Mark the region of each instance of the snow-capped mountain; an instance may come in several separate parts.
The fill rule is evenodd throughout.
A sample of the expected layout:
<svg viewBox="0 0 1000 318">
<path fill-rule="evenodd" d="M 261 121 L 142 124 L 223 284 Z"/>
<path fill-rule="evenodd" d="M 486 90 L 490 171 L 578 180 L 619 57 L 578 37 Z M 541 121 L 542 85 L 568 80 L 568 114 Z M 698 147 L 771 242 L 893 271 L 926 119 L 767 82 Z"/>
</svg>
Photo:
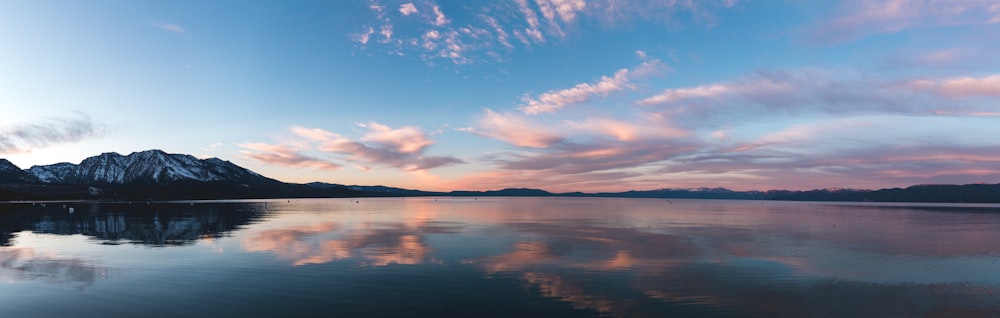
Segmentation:
<svg viewBox="0 0 1000 318">
<path fill-rule="evenodd" d="M 125 156 L 115 153 L 106 153 L 85 159 L 78 165 L 67 163 L 31 167 L 27 172 L 44 183 L 111 185 L 134 184 L 167 184 L 179 182 L 203 182 L 224 181 L 242 183 L 272 183 L 277 181 L 262 176 L 232 163 L 215 158 L 201 159 L 185 154 L 169 154 L 159 150 L 148 150 L 140 152 L 135 152 Z"/>
<path fill-rule="evenodd" d="M 28 173 L 22 170 L 18 167 L 12 163 L 5 159 L 0 159 L 0 182 L 12 183 L 25 182 L 36 182 L 38 181 L 35 177 Z"/>
</svg>

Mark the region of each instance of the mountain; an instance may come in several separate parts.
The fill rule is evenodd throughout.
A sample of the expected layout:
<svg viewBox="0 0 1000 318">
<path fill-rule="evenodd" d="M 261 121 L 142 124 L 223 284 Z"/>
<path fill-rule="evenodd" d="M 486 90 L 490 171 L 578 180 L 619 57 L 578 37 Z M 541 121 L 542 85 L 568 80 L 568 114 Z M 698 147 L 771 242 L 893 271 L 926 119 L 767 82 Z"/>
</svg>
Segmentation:
<svg viewBox="0 0 1000 318">
<path fill-rule="evenodd" d="M 44 183 L 61 184 L 80 184 L 103 185 L 157 184 L 161 185 L 182 182 L 233 182 L 245 184 L 274 184 L 280 182 L 262 176 L 232 163 L 215 158 L 198 159 L 190 155 L 178 154 L 168 154 L 160 150 L 149 150 L 130 154 L 126 156 L 115 153 L 106 153 L 85 159 L 78 165 L 67 163 L 32 167 L 26 171 Z"/>
<path fill-rule="evenodd" d="M 444 195 L 444 193 L 440 192 L 425 191 L 382 186 L 343 185 L 320 182 L 311 182 L 304 185 L 321 189 L 328 189 L 340 187 L 363 192 L 369 196 L 403 197 L 406 196 L 437 196 Z"/>
<path fill-rule="evenodd" d="M 184 154 L 171 154 L 158 150 L 148 150 L 125 155 L 106 153 L 84 159 L 80 164 L 62 163 L 32 167 L 26 170 L 19 170 L 16 166 L 0 164 L 6 172 L 0 174 L 0 200 L 20 200 L 103 199 L 108 200 L 197 199 L 278 198 L 321 197 L 350 197 L 369 196 L 365 192 L 337 185 L 321 188 L 286 183 L 271 179 L 229 162 L 216 158 L 200 159 Z"/>
<path fill-rule="evenodd" d="M 24 171 L 6 159 L 0 159 L 0 183 L 33 183 L 38 182 L 37 178 L 31 174 Z"/>
</svg>

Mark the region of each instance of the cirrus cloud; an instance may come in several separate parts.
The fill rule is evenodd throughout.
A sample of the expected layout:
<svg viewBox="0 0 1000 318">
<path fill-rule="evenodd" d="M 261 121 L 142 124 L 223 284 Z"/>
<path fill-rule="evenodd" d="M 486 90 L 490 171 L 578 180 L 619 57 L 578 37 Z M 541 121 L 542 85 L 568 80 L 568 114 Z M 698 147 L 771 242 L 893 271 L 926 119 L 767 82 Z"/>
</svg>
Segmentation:
<svg viewBox="0 0 1000 318">
<path fill-rule="evenodd" d="M 513 50 L 545 45 L 558 45 L 580 30 L 583 21 L 595 21 L 609 32 L 638 21 L 665 24 L 677 30 L 686 22 L 711 28 L 719 23 L 718 12 L 732 8 L 737 2 L 733 0 L 687 1 L 649 1 L 623 2 L 611 0 L 592 1 L 574 0 L 516 0 L 492 2 L 481 6 L 452 6 L 446 8 L 456 13 L 447 12 L 433 1 L 405 2 L 389 0 L 387 6 L 374 1 L 369 7 L 373 17 L 363 23 L 358 31 L 349 35 L 352 41 L 367 45 L 375 30 L 383 30 L 384 39 L 376 46 L 361 45 L 358 49 L 378 49 L 395 56 L 417 56 L 429 66 L 435 66 L 440 59 L 458 65 L 506 61 Z M 425 35 L 432 31 L 441 34 L 440 38 L 429 40 Z M 392 37 L 385 36 L 385 30 L 392 30 Z M 399 9 L 385 10 L 392 7 Z"/>
<path fill-rule="evenodd" d="M 29 153 L 36 149 L 45 148 L 61 144 L 77 142 L 91 138 L 103 136 L 105 132 L 104 127 L 94 123 L 89 115 L 81 112 L 76 112 L 71 116 L 51 117 L 36 122 L 24 123 L 17 123 L 0 128 L 0 154 L 8 154 Z"/>
</svg>

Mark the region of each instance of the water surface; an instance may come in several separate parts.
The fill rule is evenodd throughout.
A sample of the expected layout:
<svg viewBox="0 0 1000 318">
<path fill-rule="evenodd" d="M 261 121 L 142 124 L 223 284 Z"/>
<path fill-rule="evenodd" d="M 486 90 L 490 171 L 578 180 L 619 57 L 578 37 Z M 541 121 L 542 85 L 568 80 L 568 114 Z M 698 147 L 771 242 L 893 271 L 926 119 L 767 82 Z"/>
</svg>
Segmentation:
<svg viewBox="0 0 1000 318">
<path fill-rule="evenodd" d="M 740 201 L 580 198 L 367 198 L 341 199 L 142 203 L 0 203 L 0 317 L 59 316 L 88 317 L 264 316 L 467 317 L 544 316 L 576 317 L 749 316 L 1000 316 L 1000 205 L 858 204 Z"/>
</svg>

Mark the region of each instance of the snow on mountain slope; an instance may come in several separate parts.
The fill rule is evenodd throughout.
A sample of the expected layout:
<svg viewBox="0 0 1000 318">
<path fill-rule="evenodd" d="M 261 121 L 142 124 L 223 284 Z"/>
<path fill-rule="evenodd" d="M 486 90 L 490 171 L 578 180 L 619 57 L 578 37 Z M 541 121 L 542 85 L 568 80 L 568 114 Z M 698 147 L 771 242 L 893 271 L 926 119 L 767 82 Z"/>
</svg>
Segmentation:
<svg viewBox="0 0 1000 318">
<path fill-rule="evenodd" d="M 11 182 L 15 183 L 22 182 L 36 182 L 35 177 L 27 173 L 12 163 L 5 159 L 0 159 L 0 182 Z"/>
<path fill-rule="evenodd" d="M 72 174 L 76 166 L 70 163 L 64 162 L 55 164 L 43 166 L 34 166 L 26 170 L 26 172 L 35 176 L 43 183 L 56 183 L 67 178 L 71 174 Z"/>
<path fill-rule="evenodd" d="M 162 184 L 180 181 L 196 181 L 200 182 L 227 181 L 246 183 L 271 182 L 275 181 L 218 158 L 198 159 L 190 155 L 180 154 L 169 154 L 159 150 L 149 150 L 130 154 L 126 156 L 115 153 L 106 153 L 85 159 L 78 165 L 65 163 L 43 166 L 34 166 L 26 171 L 46 183 L 83 184 L 87 183 L 100 184 Z"/>
</svg>

